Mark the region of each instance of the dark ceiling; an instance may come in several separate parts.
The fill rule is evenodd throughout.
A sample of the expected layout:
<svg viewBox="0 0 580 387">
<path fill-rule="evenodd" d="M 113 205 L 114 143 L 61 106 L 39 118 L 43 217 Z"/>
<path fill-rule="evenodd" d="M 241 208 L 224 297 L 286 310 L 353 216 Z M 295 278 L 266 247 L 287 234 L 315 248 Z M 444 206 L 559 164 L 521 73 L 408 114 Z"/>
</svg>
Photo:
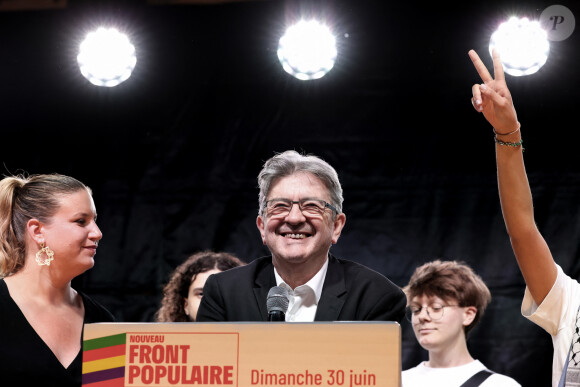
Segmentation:
<svg viewBox="0 0 580 387">
<path fill-rule="evenodd" d="M 50 162 L 59 168 L 104 167 L 120 174 L 127 153 L 156 152 L 164 136 L 188 114 L 196 114 L 195 136 L 201 139 L 218 135 L 215 128 L 227 121 L 239 121 L 244 130 L 264 130 L 258 136 L 276 148 L 298 145 L 290 139 L 296 136 L 313 137 L 311 141 L 345 146 L 351 134 L 368 130 L 369 140 L 352 146 L 370 146 L 370 155 L 385 157 L 390 164 L 402 168 L 463 168 L 454 161 L 481 149 L 487 156 L 492 138 L 482 119 L 470 110 L 470 85 L 479 80 L 466 54 L 473 47 L 490 63 L 486 50 L 490 35 L 500 21 L 513 13 L 537 17 L 550 2 L 488 2 L 450 6 L 434 2 L 428 3 L 359 0 L 355 1 L 271 1 L 225 2 L 215 5 L 154 5 L 141 1 L 69 1 L 64 9 L 0 12 L 0 102 L 3 114 L 0 123 L 5 168 L 13 173 L 18 168 L 51 169 Z M 574 112 L 579 99 L 578 80 L 579 39 L 577 30 L 568 40 L 552 43 L 551 55 L 546 65 L 535 75 L 520 78 L 508 77 L 529 146 L 529 157 L 534 158 L 536 148 L 555 153 L 541 163 L 571 163 L 568 153 L 576 148 L 569 139 L 575 136 Z M 302 15 L 314 15 L 330 22 L 338 38 L 339 56 L 335 67 L 325 78 L 311 82 L 296 81 L 283 72 L 276 59 L 276 44 L 285 26 Z M 81 76 L 75 61 L 79 41 L 92 28 L 102 24 L 116 26 L 128 34 L 136 46 L 138 63 L 131 79 L 112 90 L 94 87 Z M 86 152 L 89 160 L 71 162 L 66 155 Z M 578 12 L 577 2 L 564 2 L 574 12 Z M 374 142 L 372 137 L 375 132 L 383 133 Z M 41 155 L 50 152 L 50 161 Z"/>
</svg>

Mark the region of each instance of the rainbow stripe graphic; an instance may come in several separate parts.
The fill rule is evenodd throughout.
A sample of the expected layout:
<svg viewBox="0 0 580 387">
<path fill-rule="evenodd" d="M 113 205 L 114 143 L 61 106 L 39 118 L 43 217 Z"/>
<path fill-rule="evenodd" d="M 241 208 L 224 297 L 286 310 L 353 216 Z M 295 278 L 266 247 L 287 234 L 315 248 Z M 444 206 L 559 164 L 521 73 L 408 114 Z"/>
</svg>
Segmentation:
<svg viewBox="0 0 580 387">
<path fill-rule="evenodd" d="M 83 341 L 82 386 L 91 387 L 124 387 L 125 377 L 126 332 L 121 334 Z"/>
</svg>

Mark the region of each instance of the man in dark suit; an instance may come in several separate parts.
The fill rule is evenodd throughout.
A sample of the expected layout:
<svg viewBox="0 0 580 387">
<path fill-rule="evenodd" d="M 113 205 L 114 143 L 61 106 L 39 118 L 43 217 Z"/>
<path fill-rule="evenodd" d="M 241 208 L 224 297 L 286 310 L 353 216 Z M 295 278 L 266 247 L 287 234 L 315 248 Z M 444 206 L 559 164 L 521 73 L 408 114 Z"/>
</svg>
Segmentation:
<svg viewBox="0 0 580 387">
<path fill-rule="evenodd" d="M 235 268 L 209 277 L 204 288 L 204 293 L 196 321 L 267 321 L 266 301 L 268 292 L 274 285 L 286 288 L 289 294 L 289 305 L 285 321 L 361 321 L 375 320 L 400 322 L 404 315 L 406 297 L 400 288 L 382 275 L 357 263 L 335 258 L 329 252 L 331 245 L 337 242 L 347 218 L 342 211 L 342 190 L 336 171 L 329 164 L 317 157 L 301 155 L 294 151 L 287 151 L 273 157 L 266 162 L 258 178 L 260 188 L 257 224 L 263 242 L 271 252 L 271 256 L 260 258 L 243 267 Z"/>
</svg>

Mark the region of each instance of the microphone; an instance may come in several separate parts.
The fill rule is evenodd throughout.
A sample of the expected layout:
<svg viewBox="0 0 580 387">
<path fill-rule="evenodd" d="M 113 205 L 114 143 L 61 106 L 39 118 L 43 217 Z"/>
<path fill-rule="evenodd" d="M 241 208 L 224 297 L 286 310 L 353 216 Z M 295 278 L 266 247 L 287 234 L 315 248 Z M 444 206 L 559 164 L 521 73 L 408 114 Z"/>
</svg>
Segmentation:
<svg viewBox="0 0 580 387">
<path fill-rule="evenodd" d="M 270 289 L 268 293 L 266 302 L 268 314 L 268 321 L 285 321 L 285 314 L 287 310 L 289 305 L 289 301 L 288 292 L 285 288 L 279 286 L 275 286 Z"/>
</svg>

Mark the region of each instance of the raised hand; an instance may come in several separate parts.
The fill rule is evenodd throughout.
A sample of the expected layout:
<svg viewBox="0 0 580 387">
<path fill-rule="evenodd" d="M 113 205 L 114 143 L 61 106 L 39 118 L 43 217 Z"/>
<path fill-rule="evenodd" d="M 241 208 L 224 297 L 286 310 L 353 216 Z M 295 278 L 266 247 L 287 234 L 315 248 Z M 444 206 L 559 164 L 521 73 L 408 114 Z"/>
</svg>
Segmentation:
<svg viewBox="0 0 580 387">
<path fill-rule="evenodd" d="M 513 103 L 512 98 L 506 83 L 503 68 L 499 54 L 495 49 L 492 52 L 495 80 L 490 74 L 485 65 L 474 50 L 470 50 L 469 55 L 484 84 L 474 84 L 472 88 L 472 104 L 477 111 L 482 113 L 498 134 L 506 134 L 518 129 L 520 125 L 517 119 L 517 115 Z"/>
</svg>

